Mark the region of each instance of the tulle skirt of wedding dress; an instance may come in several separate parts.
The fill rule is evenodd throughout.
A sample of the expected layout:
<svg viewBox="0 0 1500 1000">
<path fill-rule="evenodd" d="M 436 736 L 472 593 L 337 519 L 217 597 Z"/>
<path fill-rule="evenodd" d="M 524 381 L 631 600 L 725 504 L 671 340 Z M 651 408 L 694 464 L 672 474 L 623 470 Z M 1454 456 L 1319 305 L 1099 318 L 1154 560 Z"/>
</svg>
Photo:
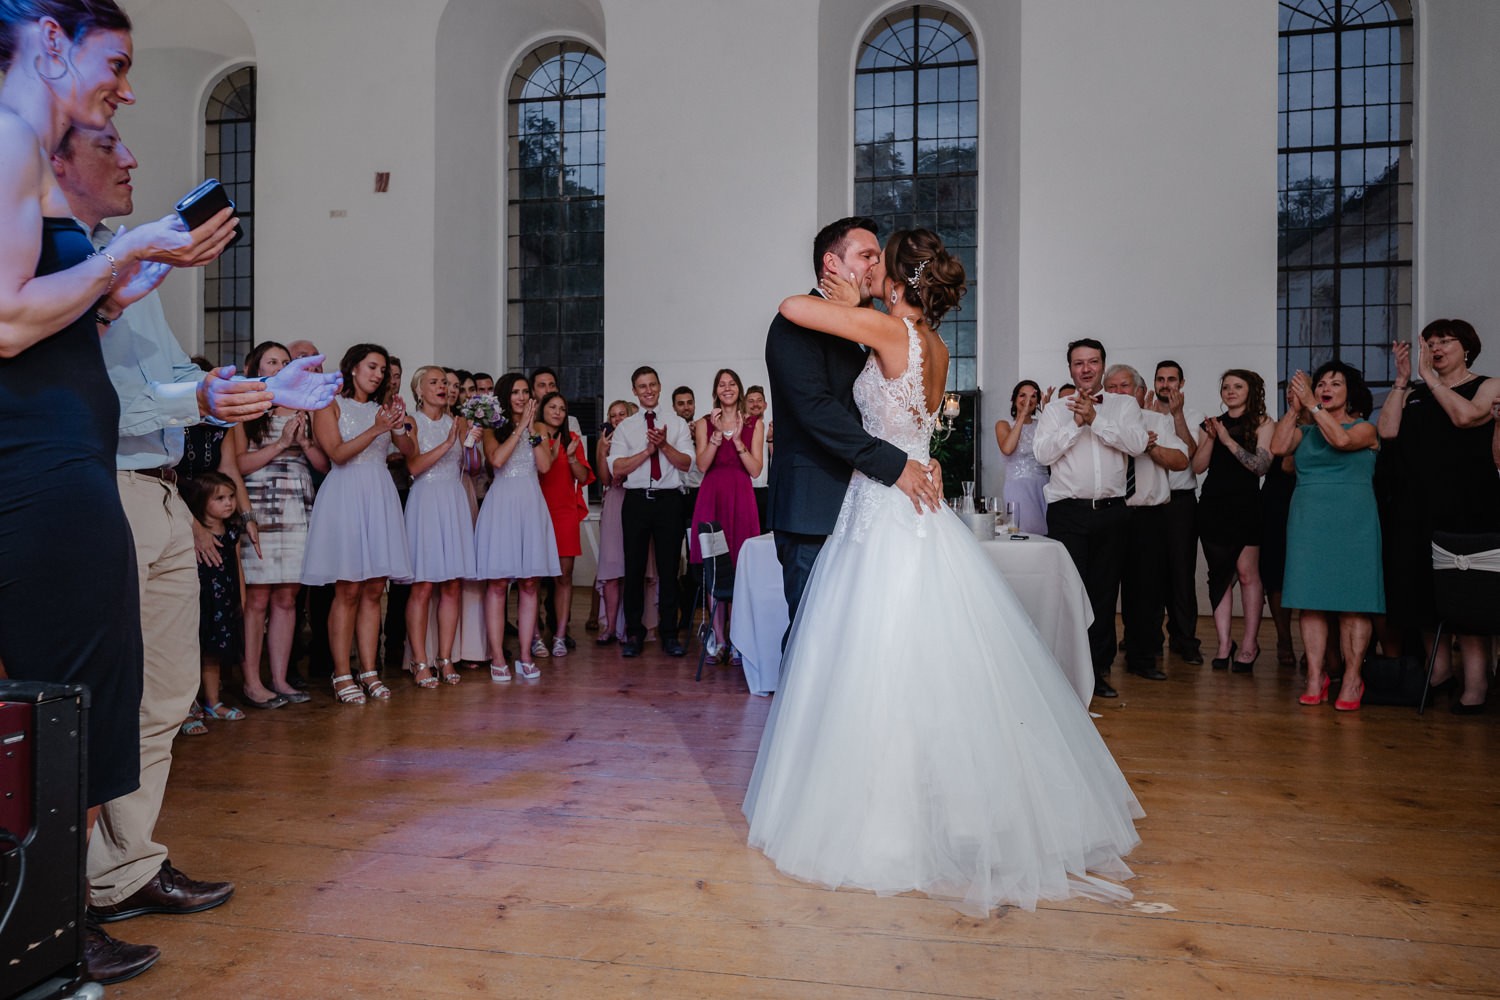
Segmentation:
<svg viewBox="0 0 1500 1000">
<path fill-rule="evenodd" d="M 887 894 L 916 890 L 950 901 L 964 912 L 982 916 L 999 904 L 1034 909 L 1037 902 L 1083 895 L 1106 900 L 1128 900 L 1130 892 L 1111 880 L 1132 877 L 1122 858 L 1140 841 L 1132 820 L 1144 815 L 1096 727 L 1007 583 L 957 516 L 946 509 L 918 517 L 905 495 L 856 475 L 837 528 L 818 557 L 793 631 L 743 809 L 750 823 L 749 841 L 788 875 L 829 887 L 852 886 Z"/>
</svg>

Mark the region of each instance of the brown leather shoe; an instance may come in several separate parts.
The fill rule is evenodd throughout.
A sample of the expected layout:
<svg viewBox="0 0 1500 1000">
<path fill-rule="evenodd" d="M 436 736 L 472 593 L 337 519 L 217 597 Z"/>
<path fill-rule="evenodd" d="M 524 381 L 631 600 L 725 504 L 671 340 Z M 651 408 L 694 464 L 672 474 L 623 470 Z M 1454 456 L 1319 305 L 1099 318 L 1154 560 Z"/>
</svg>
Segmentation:
<svg viewBox="0 0 1500 1000">
<path fill-rule="evenodd" d="M 101 924 L 146 914 L 190 914 L 210 909 L 224 903 L 234 892 L 234 884 L 230 882 L 204 882 L 191 879 L 171 865 L 169 859 L 163 863 L 158 875 L 130 896 L 118 903 L 105 906 L 89 906 L 89 914 Z"/>
<path fill-rule="evenodd" d="M 130 944 L 113 938 L 104 931 L 94 919 L 86 917 L 85 959 L 88 975 L 95 982 L 108 985 L 128 980 L 142 973 L 152 966 L 160 958 L 160 950 L 155 946 Z"/>
</svg>

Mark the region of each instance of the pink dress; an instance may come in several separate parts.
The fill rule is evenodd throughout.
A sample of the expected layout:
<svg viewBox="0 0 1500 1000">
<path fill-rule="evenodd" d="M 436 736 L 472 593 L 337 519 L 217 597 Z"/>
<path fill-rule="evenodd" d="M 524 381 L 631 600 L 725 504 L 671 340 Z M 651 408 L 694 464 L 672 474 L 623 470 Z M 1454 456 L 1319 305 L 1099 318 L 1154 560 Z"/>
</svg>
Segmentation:
<svg viewBox="0 0 1500 1000">
<path fill-rule="evenodd" d="M 690 562 L 702 563 L 697 536 L 697 525 L 704 521 L 716 521 L 723 527 L 731 561 L 737 563 L 738 550 L 745 541 L 760 534 L 761 529 L 752 480 L 735 448 L 727 439 L 718 449 L 710 466 L 704 473 L 693 514 L 690 536 Z M 747 449 L 752 446 L 759 417 L 750 417 L 745 422 L 739 439 Z"/>
</svg>

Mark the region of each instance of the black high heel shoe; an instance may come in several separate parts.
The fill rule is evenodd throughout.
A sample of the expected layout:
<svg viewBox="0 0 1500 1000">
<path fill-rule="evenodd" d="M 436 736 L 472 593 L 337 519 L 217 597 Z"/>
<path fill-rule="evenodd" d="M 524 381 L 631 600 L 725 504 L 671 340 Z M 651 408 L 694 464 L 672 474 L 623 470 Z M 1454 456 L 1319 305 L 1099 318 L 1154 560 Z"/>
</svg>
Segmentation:
<svg viewBox="0 0 1500 1000">
<path fill-rule="evenodd" d="M 1254 665 L 1260 654 L 1260 650 L 1258 648 L 1249 661 L 1243 661 L 1232 657 L 1231 672 L 1235 674 L 1249 674 L 1253 672 Z"/>
<path fill-rule="evenodd" d="M 1231 641 L 1230 651 L 1228 656 L 1223 658 L 1216 657 L 1211 660 L 1212 670 L 1225 670 L 1229 668 L 1238 648 L 1236 641 Z"/>
</svg>

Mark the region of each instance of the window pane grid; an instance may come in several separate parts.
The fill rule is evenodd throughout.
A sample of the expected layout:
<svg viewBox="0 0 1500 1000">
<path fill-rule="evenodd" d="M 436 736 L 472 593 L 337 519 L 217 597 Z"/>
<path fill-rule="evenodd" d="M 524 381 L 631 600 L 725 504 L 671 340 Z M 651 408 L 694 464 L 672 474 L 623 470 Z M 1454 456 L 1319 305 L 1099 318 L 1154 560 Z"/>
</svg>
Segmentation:
<svg viewBox="0 0 1500 1000">
<path fill-rule="evenodd" d="M 1291 373 L 1337 357 L 1361 369 L 1372 386 L 1389 385 L 1393 377 L 1389 344 L 1410 335 L 1412 198 L 1410 160 L 1411 85 L 1410 18 L 1401 18 L 1389 0 L 1285 0 L 1281 4 L 1278 104 L 1278 379 L 1283 388 Z"/>
<path fill-rule="evenodd" d="M 963 262 L 971 280 L 962 311 L 951 314 L 940 330 L 950 349 L 949 390 L 971 390 L 977 388 L 976 273 L 978 176 L 977 171 L 978 117 L 977 59 L 970 30 L 955 14 L 932 6 L 906 6 L 879 21 L 866 37 L 858 58 L 855 81 L 855 212 L 875 219 L 883 237 L 898 229 L 925 227 L 939 233 L 949 250 Z"/>
<path fill-rule="evenodd" d="M 512 81 L 508 110 L 511 163 L 508 173 L 507 365 L 513 369 L 554 368 L 571 411 L 585 428 L 602 421 L 603 389 L 603 246 L 605 175 L 605 64 L 600 56 L 586 45 L 566 41 L 545 45 L 527 56 Z"/>
<path fill-rule="evenodd" d="M 203 302 L 204 318 L 203 355 L 216 365 L 241 364 L 254 344 L 253 302 L 254 214 L 254 166 L 256 111 L 256 68 L 245 67 L 228 75 L 214 88 L 207 105 L 204 125 L 205 177 L 217 177 L 235 203 L 242 237 L 204 270 Z"/>
</svg>

